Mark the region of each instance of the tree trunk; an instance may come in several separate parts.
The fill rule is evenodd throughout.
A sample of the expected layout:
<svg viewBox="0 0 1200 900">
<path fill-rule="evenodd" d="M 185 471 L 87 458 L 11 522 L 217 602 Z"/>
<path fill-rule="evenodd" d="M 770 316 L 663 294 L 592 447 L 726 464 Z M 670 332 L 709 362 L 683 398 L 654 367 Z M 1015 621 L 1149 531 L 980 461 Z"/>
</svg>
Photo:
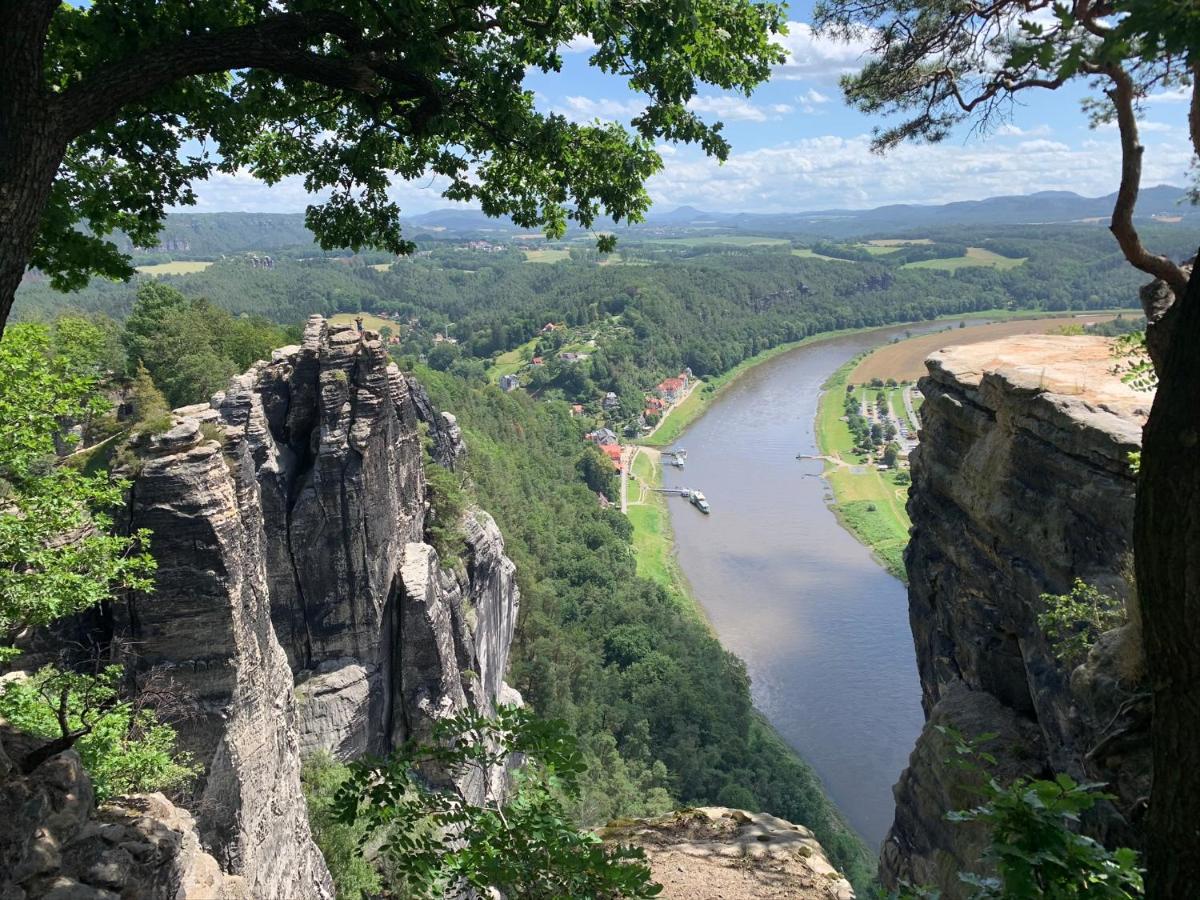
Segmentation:
<svg viewBox="0 0 1200 900">
<path fill-rule="evenodd" d="M 25 272 L 60 163 L 65 155 L 67 140 L 55 98 L 44 90 L 43 53 L 45 37 L 59 0 L 12 0 L 0 9 L 0 337 L 9 315 L 17 288 Z"/>
<path fill-rule="evenodd" d="M 1152 728 L 1153 782 L 1146 832 L 1148 876 L 1146 896 L 1152 900 L 1174 900 L 1195 895 L 1200 883 L 1200 269 L 1197 265 L 1178 309 L 1157 392 L 1145 430 L 1136 505 L 1134 538 L 1137 581 L 1143 620 L 1145 648 L 1154 699 L 1154 716 Z"/>
</svg>

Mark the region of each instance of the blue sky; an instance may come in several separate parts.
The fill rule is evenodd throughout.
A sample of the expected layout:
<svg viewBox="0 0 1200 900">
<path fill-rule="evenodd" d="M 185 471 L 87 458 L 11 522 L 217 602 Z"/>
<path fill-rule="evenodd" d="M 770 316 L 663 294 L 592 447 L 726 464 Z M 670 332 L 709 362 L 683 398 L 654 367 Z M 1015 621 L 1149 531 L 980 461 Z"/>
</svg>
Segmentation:
<svg viewBox="0 0 1200 900">
<path fill-rule="evenodd" d="M 1072 190 L 1085 195 L 1103 195 L 1116 190 L 1120 166 L 1115 128 L 1090 129 L 1079 103 L 1089 92 L 1083 83 L 1058 92 L 1033 91 L 1012 109 L 1011 120 L 984 137 L 964 131 L 935 146 L 907 145 L 881 157 L 869 151 L 869 135 L 876 122 L 842 103 L 837 77 L 860 66 L 865 47 L 816 38 L 806 22 L 812 6 L 808 1 L 790 8 L 790 34 L 781 39 L 790 57 L 750 99 L 714 90 L 703 90 L 693 105 L 706 119 L 723 121 L 734 151 L 723 166 L 689 146 L 661 146 L 666 168 L 647 185 L 658 209 L 683 205 L 727 211 L 784 212 L 834 208 L 865 208 L 892 203 L 939 203 L 1042 190 Z M 562 74 L 534 73 L 526 80 L 540 107 L 584 121 L 599 119 L 628 122 L 642 106 L 620 79 L 607 77 L 588 66 L 586 41 L 568 53 Z M 1184 184 L 1191 156 L 1186 129 L 1187 103 L 1180 92 L 1149 97 L 1143 118 L 1144 184 Z M 297 180 L 268 189 L 247 176 L 216 176 L 207 184 L 198 184 L 199 210 L 301 211 L 309 200 Z M 392 192 L 406 213 L 418 213 L 448 206 L 434 180 L 398 183 Z"/>
</svg>

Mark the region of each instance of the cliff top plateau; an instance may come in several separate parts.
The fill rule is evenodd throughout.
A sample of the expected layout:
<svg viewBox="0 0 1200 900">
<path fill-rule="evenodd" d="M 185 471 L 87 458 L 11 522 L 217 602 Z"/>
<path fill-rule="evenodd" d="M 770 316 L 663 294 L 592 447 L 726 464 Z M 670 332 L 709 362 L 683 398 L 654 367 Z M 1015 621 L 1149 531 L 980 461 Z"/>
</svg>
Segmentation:
<svg viewBox="0 0 1200 900">
<path fill-rule="evenodd" d="M 708 807 L 680 811 L 655 819 L 615 823 L 605 830 L 605 838 L 643 847 L 656 882 L 663 884 L 662 900 L 777 900 L 853 900 L 854 893 L 850 885 L 832 866 L 810 830 L 764 813 L 752 813 L 720 807 Z"/>
</svg>

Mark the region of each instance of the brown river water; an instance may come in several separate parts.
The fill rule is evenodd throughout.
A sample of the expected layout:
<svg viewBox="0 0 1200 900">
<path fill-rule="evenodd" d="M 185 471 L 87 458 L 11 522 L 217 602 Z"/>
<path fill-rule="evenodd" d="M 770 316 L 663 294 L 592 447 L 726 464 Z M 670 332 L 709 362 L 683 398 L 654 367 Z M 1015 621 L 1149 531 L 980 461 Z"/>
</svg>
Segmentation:
<svg viewBox="0 0 1200 900">
<path fill-rule="evenodd" d="M 868 549 L 841 528 L 827 504 L 821 461 L 796 459 L 798 454 L 816 455 L 815 416 L 822 383 L 848 359 L 896 337 L 958 326 L 948 320 L 855 334 L 797 348 L 759 365 L 727 388 L 674 445 L 688 449 L 686 470 L 665 467 L 664 486 L 703 490 L 712 506 L 708 517 L 676 496 L 668 499 L 680 565 L 724 646 L 744 660 L 752 680 L 754 701 L 786 741 L 817 771 L 832 800 L 873 849 L 881 844 L 894 815 L 892 791 L 923 722 L 914 648 L 908 622 L 906 588 L 875 561 Z"/>
</svg>

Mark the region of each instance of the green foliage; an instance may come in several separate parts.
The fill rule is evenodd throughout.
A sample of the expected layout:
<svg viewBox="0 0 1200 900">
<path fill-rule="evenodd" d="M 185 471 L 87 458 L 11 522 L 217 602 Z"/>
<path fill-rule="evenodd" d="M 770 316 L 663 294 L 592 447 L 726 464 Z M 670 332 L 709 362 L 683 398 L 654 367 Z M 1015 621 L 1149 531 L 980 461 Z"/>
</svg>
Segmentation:
<svg viewBox="0 0 1200 900">
<path fill-rule="evenodd" d="M 1145 330 L 1140 330 L 1119 335 L 1113 346 L 1113 355 L 1117 361 L 1113 369 L 1113 373 L 1119 375 L 1122 381 L 1139 391 L 1153 391 L 1157 386 L 1157 376 L 1147 348 Z"/>
<path fill-rule="evenodd" d="M 984 772 L 984 764 L 994 765 L 995 759 L 980 748 L 996 736 L 987 734 L 971 740 L 944 726 L 938 729 L 952 740 L 955 754 L 948 762 L 953 767 L 980 775 L 982 802 L 973 808 L 947 814 L 951 821 L 983 824 L 989 829 L 990 843 L 984 859 L 994 867 L 995 875 L 961 874 L 962 881 L 975 887 L 974 900 L 1071 900 L 1133 900 L 1142 896 L 1143 885 L 1135 851 L 1125 848 L 1110 851 L 1093 839 L 1078 833 L 1081 815 L 1101 800 L 1113 799 L 1096 784 L 1079 784 L 1063 773 L 1051 780 L 1020 778 L 1005 786 Z"/>
<path fill-rule="evenodd" d="M 1047 608 L 1038 617 L 1038 623 L 1051 643 L 1055 655 L 1064 665 L 1073 668 L 1083 662 L 1097 637 L 1104 632 L 1124 624 L 1127 618 L 1124 604 L 1119 600 L 1104 594 L 1077 578 L 1070 593 L 1062 595 L 1042 594 L 1041 599 Z"/>
<path fill-rule="evenodd" d="M 128 536 L 113 534 L 111 512 L 122 503 L 122 483 L 111 480 L 106 473 L 87 474 L 73 467 L 58 465 L 58 453 L 75 442 L 64 431 L 64 423 L 84 422 L 109 408 L 98 392 L 99 378 L 94 357 L 77 355 L 79 343 L 56 345 L 49 328 L 37 325 L 14 325 L 0 342 L 0 433 L 0 652 L 22 630 L 45 625 L 109 599 L 117 588 L 147 589 L 154 562 L 144 550 L 148 537 L 144 531 Z"/>
<path fill-rule="evenodd" d="M 428 541 L 437 550 L 443 565 L 450 566 L 460 559 L 465 549 L 465 540 L 462 530 L 462 519 L 467 506 L 468 499 L 460 477 L 454 472 L 436 463 L 426 453 L 424 469 L 426 493 L 430 508 L 426 520 L 425 530 Z"/>
<path fill-rule="evenodd" d="M 237 318 L 203 299 L 186 297 L 174 287 L 155 281 L 146 281 L 139 285 L 131 314 L 125 324 L 124 340 L 130 369 L 136 371 L 143 366 L 174 407 L 203 401 L 226 386 L 230 376 L 247 368 L 256 360 L 268 358 L 272 349 L 285 343 L 287 336 L 284 330 L 261 319 Z"/>
<path fill-rule="evenodd" d="M 365 827 L 367 835 L 382 834 L 381 853 L 409 896 L 433 900 L 468 887 L 484 893 L 492 890 L 527 900 L 612 900 L 656 897 L 662 888 L 652 883 L 642 850 L 606 846 L 593 834 L 576 830 L 559 797 L 577 797 L 585 763 L 565 722 L 540 721 L 524 708 L 501 707 L 494 718 L 467 712 L 435 723 L 429 742 L 408 745 L 387 761 L 356 763 L 336 799 L 337 818 L 344 826 Z M 523 761 L 512 795 L 502 802 L 471 803 L 453 788 L 436 789 L 418 772 L 436 773 L 439 781 L 484 777 L 494 768 L 503 765 L 512 753 Z"/>
<path fill-rule="evenodd" d="M 189 782 L 199 771 L 187 754 L 176 751 L 174 729 L 158 720 L 153 711 L 121 699 L 122 667 L 110 666 L 95 674 L 70 672 L 46 666 L 28 678 L 8 681 L 0 694 L 0 715 L 20 731 L 48 739 L 74 738 L 72 746 L 78 752 L 90 776 L 98 803 L 128 793 L 173 790 Z"/>
<path fill-rule="evenodd" d="M 381 877 L 365 856 L 363 846 L 368 826 L 364 820 L 347 824 L 338 820 L 335 807 L 335 796 L 351 776 L 351 767 L 340 763 L 327 753 L 320 752 L 305 759 L 301 775 L 308 812 L 308 818 L 313 837 L 332 875 L 338 900 L 357 900 L 378 895 L 383 885 Z"/>
<path fill-rule="evenodd" d="M 130 276 L 128 260 L 107 236 L 119 230 L 136 246 L 153 246 L 166 208 L 195 203 L 192 183 L 215 172 L 247 171 L 267 183 L 302 175 L 309 192 L 327 199 L 308 208 L 306 220 L 322 247 L 377 247 L 398 254 L 413 249 L 401 236 L 399 207 L 386 194 L 393 176 L 411 180 L 427 173 L 445 178 L 447 199 L 477 202 L 489 216 L 509 215 L 519 224 L 560 236 L 569 218 L 587 227 L 603 211 L 617 220 L 638 219 L 650 203 L 642 183 L 662 166 L 654 145 L 658 139 L 694 142 L 721 159 L 728 153 L 719 123 L 708 125 L 686 107 L 703 82 L 747 94 L 784 55 L 772 37 L 784 27 L 781 7 L 747 0 L 698 0 L 687 9 L 688 28 L 680 29 L 678 11 L 655 6 L 527 4 L 499 9 L 434 0 L 356 4 L 246 3 L 235 0 L 173 1 L 149 5 L 133 16 L 122 3 L 62 4 L 53 13 L 43 47 L 30 49 L 43 63 L 43 84 L 31 88 L 59 98 L 58 118 L 68 145 L 28 264 L 50 275 L 58 289 L 78 287 L 94 272 L 114 278 Z M 582 34 L 597 42 L 589 63 L 626 81 L 648 104 L 630 131 L 616 124 L 581 123 L 538 111 L 524 80 L 527 72 L 562 70 L 562 47 Z"/>
</svg>

